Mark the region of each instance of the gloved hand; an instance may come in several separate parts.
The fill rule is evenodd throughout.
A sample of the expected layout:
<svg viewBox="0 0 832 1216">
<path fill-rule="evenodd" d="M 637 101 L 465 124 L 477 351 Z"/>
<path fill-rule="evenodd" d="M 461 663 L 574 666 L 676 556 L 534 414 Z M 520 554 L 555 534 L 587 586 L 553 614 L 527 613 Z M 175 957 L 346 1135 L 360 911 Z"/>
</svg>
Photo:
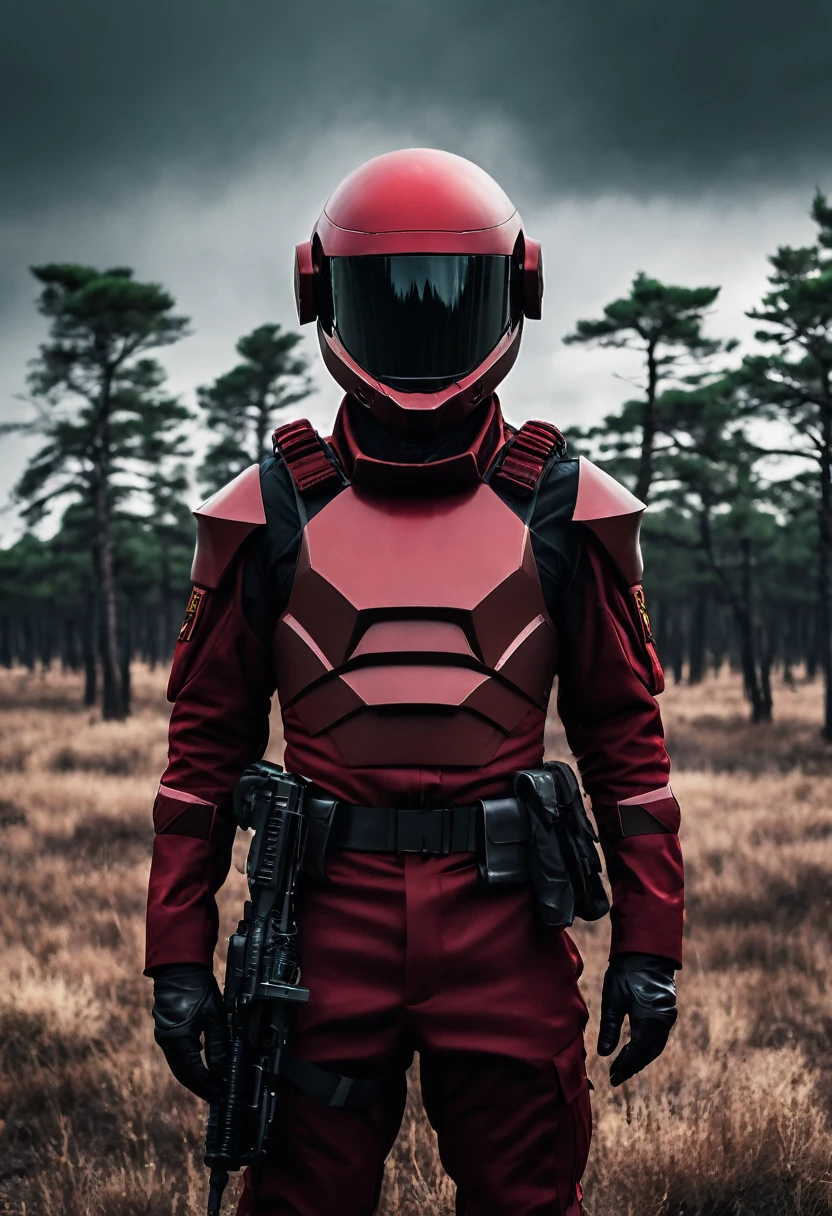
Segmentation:
<svg viewBox="0 0 832 1216">
<path fill-rule="evenodd" d="M 218 1101 L 222 1096 L 227 1063 L 227 1021 L 220 992 L 212 970 L 206 966 L 195 964 L 167 964 L 154 969 L 154 1002 L 152 1013 L 155 1024 L 155 1039 L 162 1049 L 171 1072 L 182 1085 L 208 1102 Z M 203 1038 L 207 1068 L 201 1056 Z"/>
<path fill-rule="evenodd" d="M 600 1025 L 597 1051 L 602 1057 L 612 1054 L 618 1044 L 625 1015 L 629 1015 L 630 1039 L 610 1066 L 610 1078 L 612 1086 L 618 1086 L 640 1071 L 662 1053 L 677 1016 L 674 972 L 675 964 L 665 957 L 642 953 L 628 953 L 614 956 L 610 961 L 603 984 Z"/>
</svg>

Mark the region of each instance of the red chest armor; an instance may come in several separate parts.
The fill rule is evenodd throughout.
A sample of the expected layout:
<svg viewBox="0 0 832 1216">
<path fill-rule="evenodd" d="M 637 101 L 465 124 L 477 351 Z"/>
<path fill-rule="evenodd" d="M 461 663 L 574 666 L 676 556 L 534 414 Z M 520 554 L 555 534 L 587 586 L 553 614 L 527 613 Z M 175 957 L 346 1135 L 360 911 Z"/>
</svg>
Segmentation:
<svg viewBox="0 0 832 1216">
<path fill-rule="evenodd" d="M 463 492 L 429 499 L 385 497 L 349 486 L 307 524 L 290 600 L 275 632 L 275 663 L 288 745 L 304 743 L 297 735 L 311 736 L 336 748 L 348 768 L 479 767 L 489 764 L 531 711 L 542 722 L 556 666 L 555 634 L 546 610 L 526 526 L 487 484 Z"/>
<path fill-rule="evenodd" d="M 539 479 L 562 438 L 549 423 L 527 423 L 513 438 L 507 433 L 494 397 L 467 449 L 429 463 L 387 464 L 359 448 L 342 405 L 331 444 L 339 462 L 306 421 L 288 425 L 275 434 L 275 446 L 293 480 L 301 518 L 311 517 L 302 532 L 291 592 L 273 633 L 274 664 L 286 743 L 285 764 L 347 800 L 382 805 L 448 805 L 506 793 L 514 772 L 542 761 L 546 709 L 558 657 L 555 630 L 547 612 L 528 527 L 507 502 L 531 504 Z M 267 522 L 257 466 L 253 466 L 198 509 L 199 537 L 192 575 L 198 588 L 217 588 L 243 541 Z M 631 585 L 639 582 L 638 522 L 643 505 L 584 458 L 561 506 L 567 517 L 595 531 Z"/>
</svg>

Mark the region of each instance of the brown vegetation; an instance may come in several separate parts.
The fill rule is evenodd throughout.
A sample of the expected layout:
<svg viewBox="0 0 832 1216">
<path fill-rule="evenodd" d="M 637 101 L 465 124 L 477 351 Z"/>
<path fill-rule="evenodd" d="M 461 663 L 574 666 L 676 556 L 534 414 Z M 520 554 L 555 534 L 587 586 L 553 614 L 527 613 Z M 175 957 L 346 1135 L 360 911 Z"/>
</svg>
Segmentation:
<svg viewBox="0 0 832 1216">
<path fill-rule="evenodd" d="M 595 1140 L 585 1186 L 589 1216 L 816 1216 L 832 1212 L 832 1011 L 828 982 L 832 924 L 832 754 L 819 738 L 820 688 L 777 689 L 778 723 L 749 728 L 736 679 L 725 675 L 696 689 L 671 688 L 663 699 L 682 809 L 690 892 L 687 965 L 680 978 L 681 1018 L 663 1059 L 618 1092 L 605 1085 L 606 1064 L 589 1051 L 589 1071 L 595 1083 Z M 199 1158 L 204 1109 L 170 1078 L 150 1035 L 149 982 L 141 976 L 142 918 L 149 847 L 149 809 L 166 753 L 163 678 L 136 670 L 134 719 L 106 725 L 79 705 L 76 679 L 11 671 L 0 675 L 0 1212 L 24 1216 L 194 1216 L 204 1210 L 205 1181 Z M 450 1215 L 453 1190 L 438 1166 L 432 1138 L 414 1095 L 390 1166 L 382 1207 L 383 1216 Z M 597 1015 L 606 937 L 605 926 L 582 926 L 575 932 L 587 961 L 584 990 L 593 1015 L 589 1044 Z M 234 919 L 243 881 L 234 871 L 222 895 L 224 926 Z M 563 754 L 562 740 L 553 724 L 549 750 Z"/>
</svg>

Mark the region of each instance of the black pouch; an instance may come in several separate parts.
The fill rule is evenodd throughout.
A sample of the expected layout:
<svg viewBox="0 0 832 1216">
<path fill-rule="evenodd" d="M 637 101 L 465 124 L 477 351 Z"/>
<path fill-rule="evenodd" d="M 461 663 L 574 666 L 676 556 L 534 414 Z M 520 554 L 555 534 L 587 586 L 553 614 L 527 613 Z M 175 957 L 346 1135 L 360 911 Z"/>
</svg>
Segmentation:
<svg viewBox="0 0 832 1216">
<path fill-rule="evenodd" d="M 529 816 L 531 835 L 529 858 L 530 877 L 536 893 L 539 912 L 545 924 L 554 928 L 567 928 L 576 917 L 589 921 L 599 919 L 609 912 L 609 904 L 601 877 L 601 863 L 597 848 L 597 838 L 585 810 L 577 779 L 570 766 L 562 762 L 548 762 L 541 769 L 524 770 L 515 774 L 515 792 L 526 808 Z"/>
<path fill-rule="evenodd" d="M 529 880 L 529 866 L 528 861 L 530 833 L 529 820 L 524 808 L 515 797 L 497 799 L 485 799 L 481 800 L 482 812 L 482 839 L 479 851 L 479 867 L 481 878 L 489 885 L 526 884 Z"/>
<path fill-rule="evenodd" d="M 305 808 L 306 822 L 305 838 L 301 863 L 301 873 L 307 878 L 319 883 L 327 883 L 326 866 L 326 851 L 334 813 L 338 800 L 318 792 L 307 795 Z"/>
</svg>

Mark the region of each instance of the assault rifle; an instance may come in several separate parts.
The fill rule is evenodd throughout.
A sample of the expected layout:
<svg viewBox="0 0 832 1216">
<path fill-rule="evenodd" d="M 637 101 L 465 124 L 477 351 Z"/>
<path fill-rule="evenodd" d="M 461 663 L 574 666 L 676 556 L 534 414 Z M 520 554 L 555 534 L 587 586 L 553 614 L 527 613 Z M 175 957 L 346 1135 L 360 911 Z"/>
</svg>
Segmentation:
<svg viewBox="0 0 832 1216">
<path fill-rule="evenodd" d="M 205 1164 L 210 1170 L 208 1216 L 219 1216 L 229 1173 L 253 1162 L 263 1153 L 267 1136 L 275 1114 L 277 1080 L 290 1026 L 292 1005 L 309 999 L 309 990 L 301 986 L 294 911 L 294 890 L 304 842 L 304 782 L 263 760 L 247 770 L 235 791 L 234 810 L 238 825 L 254 831 L 246 868 L 250 896 L 236 932 L 229 939 L 224 994 L 230 1041 L 228 1072 L 223 1100 L 211 1107 L 206 1136 Z"/>
</svg>

